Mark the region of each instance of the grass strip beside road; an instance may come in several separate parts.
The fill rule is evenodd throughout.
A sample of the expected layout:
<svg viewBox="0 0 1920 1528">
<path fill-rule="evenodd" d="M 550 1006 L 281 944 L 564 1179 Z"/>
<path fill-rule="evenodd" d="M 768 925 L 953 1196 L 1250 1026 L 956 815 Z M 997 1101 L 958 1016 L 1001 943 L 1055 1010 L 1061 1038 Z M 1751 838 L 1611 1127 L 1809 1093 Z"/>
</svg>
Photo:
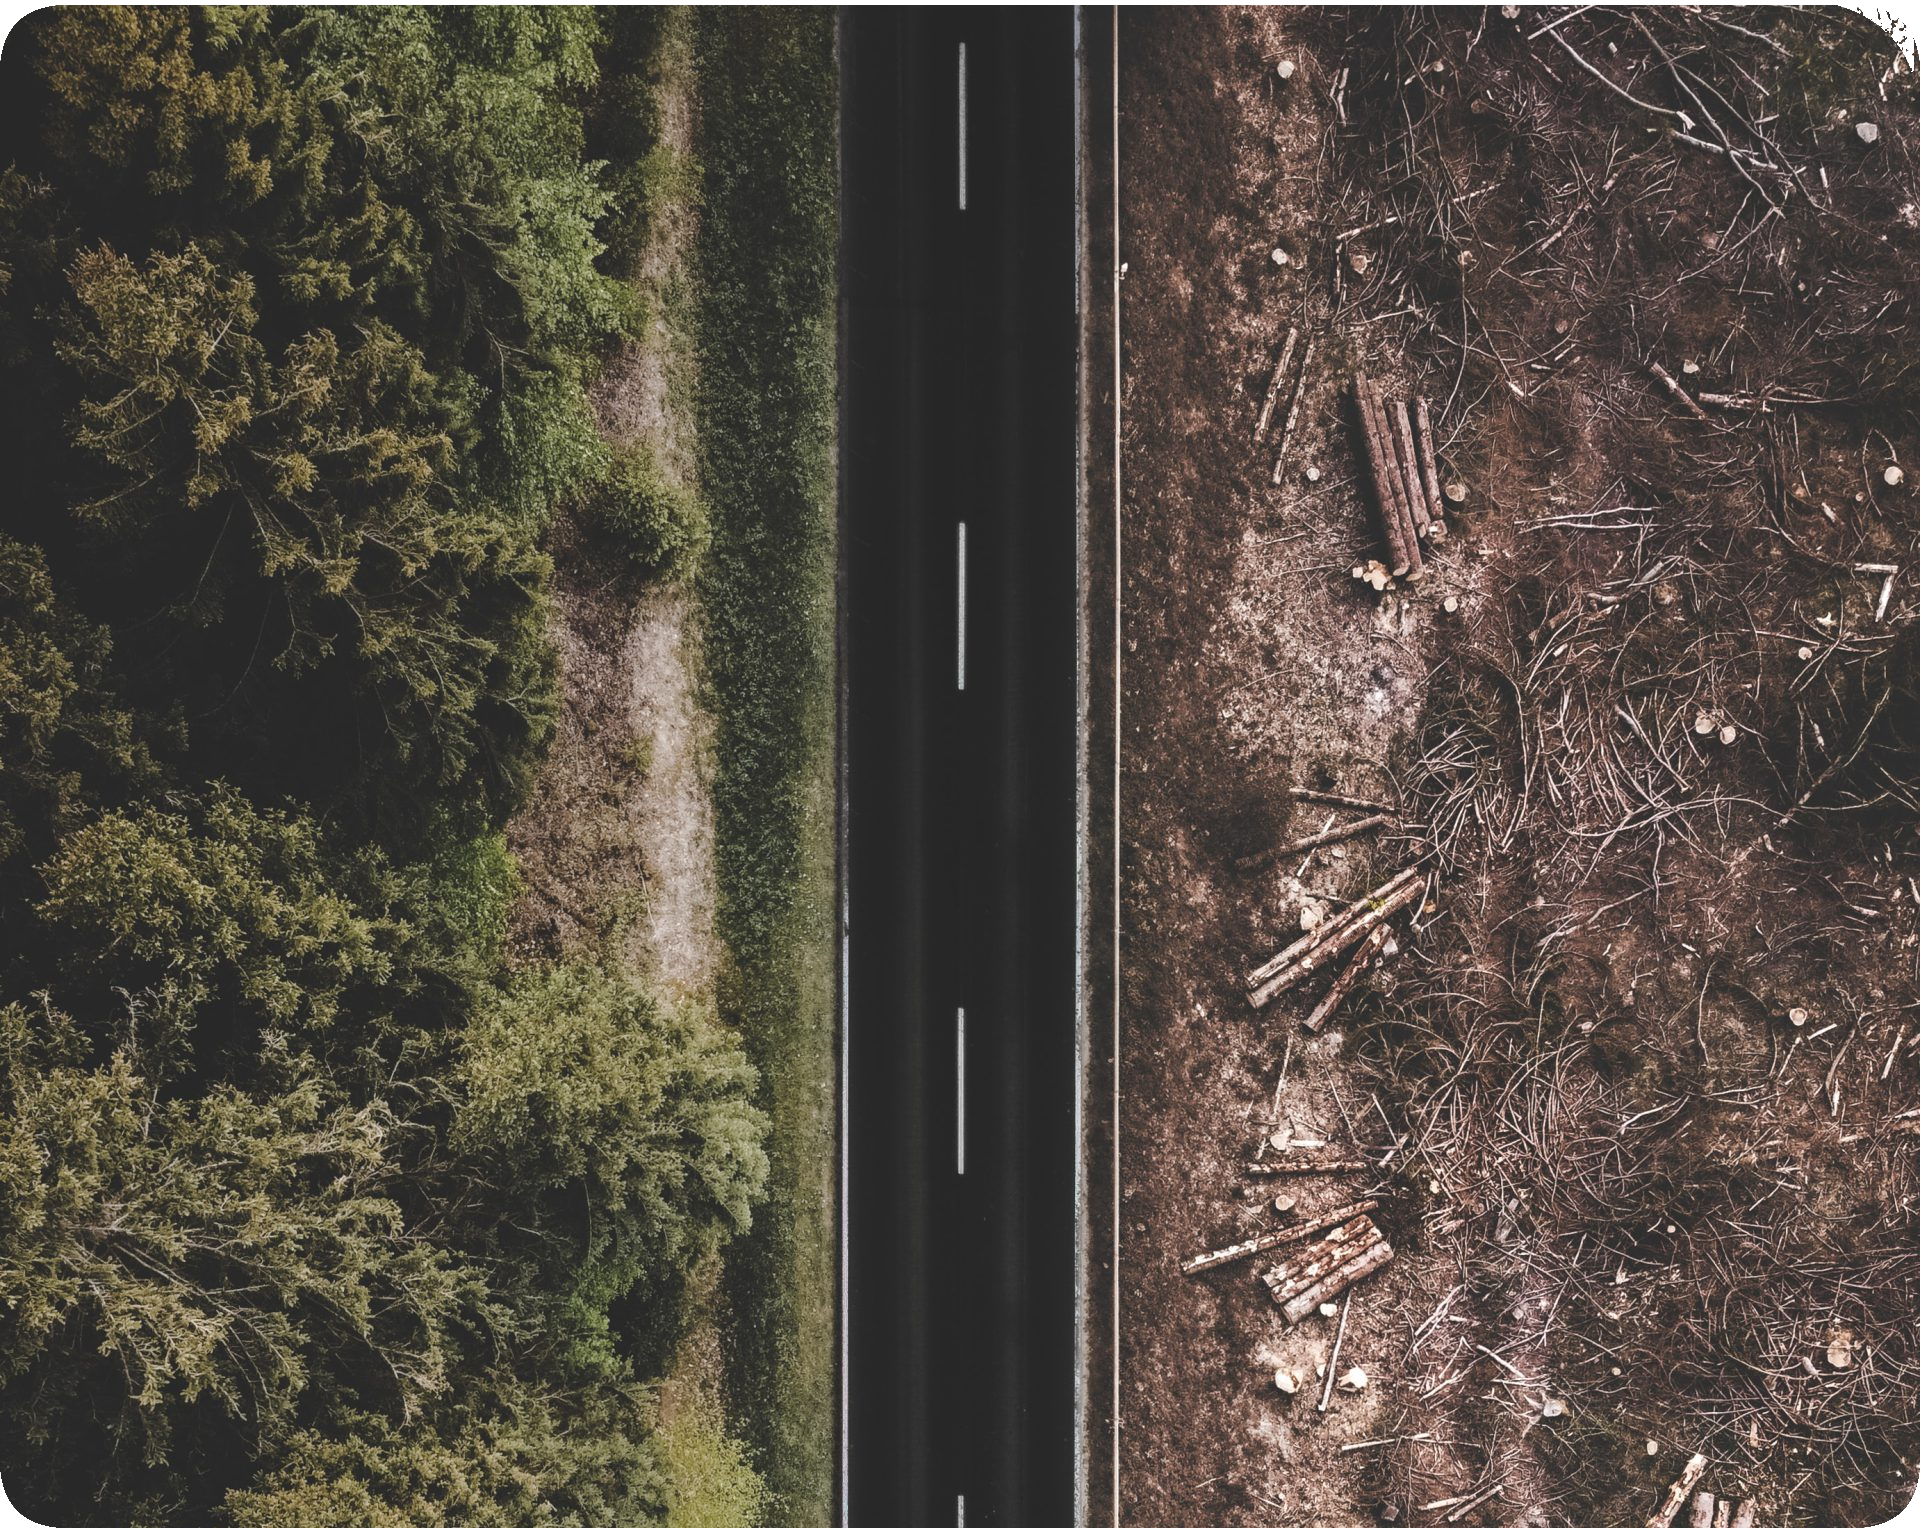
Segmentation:
<svg viewBox="0 0 1920 1528">
<path fill-rule="evenodd" d="M 719 927 L 728 957 L 718 996 L 763 1075 L 762 1101 L 773 1119 L 770 1192 L 751 1233 L 728 1254 L 733 1324 L 727 1352 L 733 1420 L 753 1446 L 772 1492 L 768 1528 L 824 1528 L 831 1512 L 834 1402 L 836 1061 L 834 984 L 835 344 L 837 197 L 835 21 L 827 9 L 703 9 L 696 17 L 705 201 L 696 252 L 700 477 L 712 518 L 712 540 L 699 580 L 709 710 L 715 718 L 715 805 Z"/>
</svg>

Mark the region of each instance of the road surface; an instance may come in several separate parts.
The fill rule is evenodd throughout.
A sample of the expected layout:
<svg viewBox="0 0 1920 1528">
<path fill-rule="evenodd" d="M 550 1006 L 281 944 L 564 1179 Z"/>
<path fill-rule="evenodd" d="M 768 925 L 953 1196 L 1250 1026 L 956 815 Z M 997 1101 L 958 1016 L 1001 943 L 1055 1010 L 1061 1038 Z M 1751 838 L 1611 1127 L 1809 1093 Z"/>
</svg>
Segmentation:
<svg viewBox="0 0 1920 1528">
<path fill-rule="evenodd" d="M 1076 736 L 1078 325 L 1074 13 L 1035 10 L 849 10 L 842 14 L 842 474 L 845 898 L 843 1522 L 862 1528 L 932 1524 L 1068 1526 L 1075 1506 Z"/>
</svg>

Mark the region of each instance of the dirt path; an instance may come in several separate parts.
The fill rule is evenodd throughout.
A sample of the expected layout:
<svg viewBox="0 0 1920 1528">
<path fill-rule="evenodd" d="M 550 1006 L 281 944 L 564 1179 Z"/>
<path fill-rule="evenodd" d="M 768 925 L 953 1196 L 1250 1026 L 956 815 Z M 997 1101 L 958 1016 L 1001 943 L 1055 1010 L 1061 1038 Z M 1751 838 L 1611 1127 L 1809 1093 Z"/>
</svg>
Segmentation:
<svg viewBox="0 0 1920 1528">
<path fill-rule="evenodd" d="M 711 719 L 700 703 L 697 610 L 686 577 L 638 589 L 562 525 L 557 540 L 553 638 L 561 656 L 566 705 L 535 797 L 508 830 L 528 884 L 515 916 L 514 943 L 520 955 L 568 953 L 618 933 L 624 957 L 662 999 L 713 1007 L 719 955 L 715 902 Z M 671 482 L 691 485 L 697 472 L 692 401 L 694 356 L 688 285 L 699 214 L 692 204 L 663 196 L 653 205 L 632 280 L 646 306 L 646 323 L 604 364 L 591 398 L 602 433 L 615 446 L 644 445 Z M 670 1428 L 684 1406 L 718 1407 L 725 1300 L 718 1257 L 694 1272 L 689 1291 L 690 1324 L 660 1392 L 660 1423 Z M 667 31 L 659 61 L 660 149 L 690 159 L 696 148 L 698 106 L 688 27 Z"/>
<path fill-rule="evenodd" d="M 709 719 L 699 705 L 693 601 L 684 581 L 651 584 L 636 592 L 604 555 L 561 528 L 557 539 L 554 638 L 562 659 L 566 708 L 536 797 L 509 830 L 529 883 L 514 923 L 519 948 L 572 949 L 625 925 L 627 957 L 669 994 L 710 1003 L 716 963 Z M 593 387 L 593 405 L 603 433 L 612 445 L 644 445 L 667 478 L 688 485 L 696 472 L 691 397 L 693 354 L 686 310 L 688 269 L 698 216 L 694 208 L 666 199 L 654 206 L 632 280 L 646 305 L 645 326 L 607 361 Z M 661 145 L 669 154 L 692 155 L 696 122 L 694 78 L 683 40 L 671 35 L 662 45 Z"/>
</svg>

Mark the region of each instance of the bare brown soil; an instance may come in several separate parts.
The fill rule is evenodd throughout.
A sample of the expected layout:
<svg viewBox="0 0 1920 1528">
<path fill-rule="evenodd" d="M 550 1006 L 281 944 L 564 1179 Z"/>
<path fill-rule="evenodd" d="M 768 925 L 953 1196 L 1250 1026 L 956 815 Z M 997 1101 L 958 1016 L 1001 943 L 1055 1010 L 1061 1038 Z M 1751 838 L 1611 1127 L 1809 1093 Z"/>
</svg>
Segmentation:
<svg viewBox="0 0 1920 1528">
<path fill-rule="evenodd" d="M 1920 286 L 1913 81 L 1863 27 L 1835 13 L 1581 13 L 1529 38 L 1554 12 L 1197 10 L 1122 15 L 1123 626 L 1120 1515 L 1125 1524 L 1641 1523 L 1693 1451 L 1716 1493 L 1759 1498 L 1761 1523 L 1871 1525 L 1906 1505 L 1920 1455 L 1916 1194 L 1920 717 L 1912 687 L 1920 513 L 1903 473 L 1920 469 L 1910 325 Z M 1291 1180 L 1304 1215 L 1375 1188 L 1398 1259 L 1356 1291 L 1339 1364 L 1370 1382 L 1316 1410 L 1333 1323 L 1287 1328 L 1249 1263 L 1186 1279 L 1177 1260 L 1279 1222 L 1238 1170 L 1276 1128 L 1368 1154 L 1373 1177 Z M 1434 401 L 1444 473 L 1469 495 L 1425 581 L 1377 595 L 1348 576 L 1379 547 L 1344 385 L 1357 367 Z M 1324 979 L 1253 1012 L 1240 975 L 1298 933 L 1303 907 L 1342 904 L 1417 861 L 1432 881 L 1395 960 L 1314 1039 L 1297 1032 Z M 1339 814 L 1289 801 L 1288 786 L 1338 789 L 1396 803 L 1398 828 L 1254 871 L 1237 862 Z M 1316 341 L 1314 369 L 1280 484 L 1252 426 L 1288 325 Z M 1697 419 L 1652 378 L 1655 361 L 1693 392 L 1746 397 Z M 1104 1326 L 1104 1222 L 1095 1208 L 1092 1329 Z M 1091 514 L 1093 632 L 1112 588 Z M 1110 682 L 1094 646 L 1094 758 Z M 1097 378 L 1109 313 L 1096 303 L 1088 341 Z M 1102 1513 L 1108 1456 L 1089 1448 Z"/>
</svg>

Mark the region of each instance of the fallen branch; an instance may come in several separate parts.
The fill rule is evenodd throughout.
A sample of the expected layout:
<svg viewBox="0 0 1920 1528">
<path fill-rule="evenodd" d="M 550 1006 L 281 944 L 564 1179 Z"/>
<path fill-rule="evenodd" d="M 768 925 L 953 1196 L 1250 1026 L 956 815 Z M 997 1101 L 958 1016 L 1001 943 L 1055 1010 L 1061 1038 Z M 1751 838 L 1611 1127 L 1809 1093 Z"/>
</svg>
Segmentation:
<svg viewBox="0 0 1920 1528">
<path fill-rule="evenodd" d="M 1275 484 L 1279 483 L 1287 449 L 1297 422 L 1314 352 L 1314 339 L 1309 336 L 1303 349 L 1301 362 L 1293 386 L 1290 404 L 1276 450 L 1272 479 Z"/>
<path fill-rule="evenodd" d="M 1294 326 L 1289 326 L 1278 362 L 1275 367 L 1255 429 L 1254 438 L 1256 442 L 1265 436 L 1276 402 L 1282 380 L 1285 374 L 1299 334 Z"/>
<path fill-rule="evenodd" d="M 1421 897 L 1424 892 L 1424 881 L 1416 877 L 1373 901 L 1357 917 L 1302 953 L 1290 963 L 1267 978 L 1249 993 L 1250 1001 L 1255 1008 L 1264 1007 L 1272 998 L 1311 974 L 1327 961 L 1370 933 L 1372 929 Z"/>
<path fill-rule="evenodd" d="M 1755 1499 L 1749 1498 L 1740 1501 L 1733 1515 L 1730 1528 L 1752 1528 L 1756 1511 Z"/>
<path fill-rule="evenodd" d="M 1287 794 L 1294 800 L 1366 811 L 1388 812 L 1393 810 L 1384 803 L 1330 792 L 1301 788 L 1290 788 Z"/>
<path fill-rule="evenodd" d="M 1316 1033 L 1350 993 L 1384 947 L 1389 936 L 1389 925 L 1383 922 L 1374 927 L 1336 978 L 1326 994 L 1305 1019 L 1302 1026 L 1306 1033 Z"/>
<path fill-rule="evenodd" d="M 1690 1528 L 1714 1528 L 1716 1498 L 1713 1493 L 1702 1490 L 1696 1493 L 1692 1504 L 1690 1518 Z"/>
<path fill-rule="evenodd" d="M 1663 366 L 1650 360 L 1647 364 L 1650 373 L 1663 384 L 1666 390 L 1694 416 L 1704 422 L 1711 422 L 1704 409 L 1689 395 Z"/>
<path fill-rule="evenodd" d="M 1646 1528 L 1670 1528 L 1681 1507 L 1704 1473 L 1707 1463 L 1705 1455 L 1695 1454 L 1688 1461 L 1681 1475 L 1670 1488 L 1662 1504 L 1647 1521 Z"/>
<path fill-rule="evenodd" d="M 1339 1158 L 1317 1159 L 1310 1156 L 1247 1164 L 1246 1169 L 1249 1175 L 1257 1177 L 1285 1177 L 1335 1174 L 1370 1170 L 1373 1164 L 1358 1158 Z"/>
<path fill-rule="evenodd" d="M 1392 820 L 1387 813 L 1379 813 L 1353 822 L 1329 828 L 1293 841 L 1273 851 L 1277 857 L 1286 857 L 1324 845 L 1344 841 L 1387 825 Z"/>
<path fill-rule="evenodd" d="M 1351 1294 L 1341 1307 L 1340 1318 L 1331 1352 L 1327 1361 L 1323 1388 L 1317 1407 L 1318 1412 L 1325 1413 L 1329 1407 L 1351 1306 Z"/>
<path fill-rule="evenodd" d="M 1282 1308 L 1282 1314 L 1290 1325 L 1295 1325 L 1346 1290 L 1385 1266 L 1395 1256 L 1390 1243 L 1383 1239 L 1374 1243 L 1359 1256 L 1336 1268 L 1320 1281 L 1296 1296 Z"/>
<path fill-rule="evenodd" d="M 1415 443 L 1425 497 L 1432 526 L 1431 539 L 1443 539 L 1447 533 L 1442 497 L 1437 476 L 1437 454 L 1434 447 L 1428 399 L 1421 397 L 1415 401 Z"/>
<path fill-rule="evenodd" d="M 1364 1199 L 1350 1203 L 1302 1224 L 1263 1233 L 1238 1244 L 1200 1254 L 1180 1264 L 1182 1273 L 1190 1275 L 1241 1260 L 1271 1249 L 1304 1240 L 1378 1207 L 1378 1199 Z"/>
</svg>

